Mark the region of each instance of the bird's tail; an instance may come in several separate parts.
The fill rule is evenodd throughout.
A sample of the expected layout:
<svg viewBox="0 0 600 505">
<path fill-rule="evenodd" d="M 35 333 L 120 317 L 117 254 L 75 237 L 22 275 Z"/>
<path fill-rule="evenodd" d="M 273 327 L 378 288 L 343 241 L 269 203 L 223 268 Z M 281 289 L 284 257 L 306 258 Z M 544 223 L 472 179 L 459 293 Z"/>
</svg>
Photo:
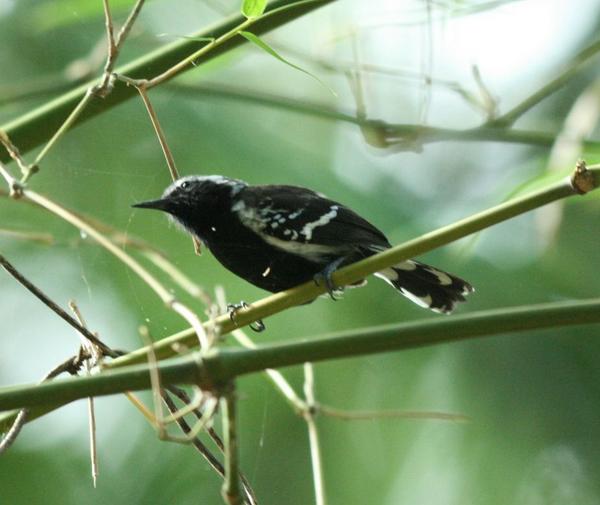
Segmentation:
<svg viewBox="0 0 600 505">
<path fill-rule="evenodd" d="M 456 303 L 465 301 L 465 296 L 473 292 L 474 288 L 467 282 L 455 276 L 428 265 L 412 260 L 408 260 L 374 274 L 385 280 L 405 296 L 418 305 L 432 310 L 436 312 L 448 314 L 454 309 Z"/>
</svg>

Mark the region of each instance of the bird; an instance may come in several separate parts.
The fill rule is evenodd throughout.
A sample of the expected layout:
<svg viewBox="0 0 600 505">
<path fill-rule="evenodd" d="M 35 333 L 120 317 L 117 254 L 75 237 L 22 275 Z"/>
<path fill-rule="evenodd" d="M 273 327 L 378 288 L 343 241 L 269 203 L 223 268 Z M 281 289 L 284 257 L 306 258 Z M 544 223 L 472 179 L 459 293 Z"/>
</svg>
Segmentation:
<svg viewBox="0 0 600 505">
<path fill-rule="evenodd" d="M 325 280 L 330 294 L 338 288 L 331 283 L 331 275 L 336 269 L 376 254 L 392 247 L 384 233 L 348 207 L 308 188 L 289 185 L 251 185 L 241 180 L 220 175 L 189 175 L 178 179 L 168 186 L 159 199 L 137 203 L 132 207 L 159 210 L 167 213 L 181 227 L 199 240 L 225 268 L 253 285 L 271 292 L 283 291 L 311 280 Z M 418 305 L 436 312 L 448 314 L 474 290 L 467 281 L 427 264 L 411 259 L 398 263 L 373 274 L 385 281 L 407 298 Z"/>
</svg>

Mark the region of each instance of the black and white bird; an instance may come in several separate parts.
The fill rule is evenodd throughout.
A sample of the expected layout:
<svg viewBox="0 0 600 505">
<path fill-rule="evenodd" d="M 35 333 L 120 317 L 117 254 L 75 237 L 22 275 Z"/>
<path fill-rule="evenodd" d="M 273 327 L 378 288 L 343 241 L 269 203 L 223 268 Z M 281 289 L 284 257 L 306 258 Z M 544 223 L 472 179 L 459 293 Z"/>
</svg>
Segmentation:
<svg viewBox="0 0 600 505">
<path fill-rule="evenodd" d="M 286 185 L 250 185 L 243 181 L 218 175 L 206 176 L 193 175 L 178 179 L 167 188 L 160 199 L 138 203 L 134 207 L 156 209 L 166 212 L 207 247 L 222 265 L 235 274 L 258 287 L 273 292 L 281 291 L 319 277 L 328 280 L 335 269 L 375 254 L 391 247 L 390 243 L 381 231 L 346 206 L 309 189 Z M 414 260 L 406 260 L 374 274 L 389 283 L 402 294 L 420 306 L 442 313 L 448 313 L 474 289 L 469 283 L 453 275 Z"/>
</svg>

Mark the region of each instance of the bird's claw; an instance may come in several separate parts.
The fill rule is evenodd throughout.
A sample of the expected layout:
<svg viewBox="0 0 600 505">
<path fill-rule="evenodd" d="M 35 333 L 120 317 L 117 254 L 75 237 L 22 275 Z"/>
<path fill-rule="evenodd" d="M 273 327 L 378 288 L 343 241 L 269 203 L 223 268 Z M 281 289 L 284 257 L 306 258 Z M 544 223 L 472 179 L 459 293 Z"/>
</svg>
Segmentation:
<svg viewBox="0 0 600 505">
<path fill-rule="evenodd" d="M 228 304 L 227 309 L 231 322 L 237 326 L 237 323 L 235 319 L 237 311 L 243 308 L 249 308 L 249 305 L 243 300 L 238 303 L 234 304 Z M 258 319 L 258 320 L 249 324 L 249 327 L 254 331 L 258 333 L 265 331 L 266 327 L 262 319 Z"/>
<path fill-rule="evenodd" d="M 323 283 L 326 287 L 328 293 L 332 300 L 337 301 L 336 295 L 341 295 L 344 288 L 341 286 L 336 286 L 332 278 L 332 274 L 336 271 L 340 264 L 344 261 L 344 257 L 339 258 L 328 265 L 320 272 L 316 274 L 313 278 L 316 285 L 319 286 Z"/>
</svg>

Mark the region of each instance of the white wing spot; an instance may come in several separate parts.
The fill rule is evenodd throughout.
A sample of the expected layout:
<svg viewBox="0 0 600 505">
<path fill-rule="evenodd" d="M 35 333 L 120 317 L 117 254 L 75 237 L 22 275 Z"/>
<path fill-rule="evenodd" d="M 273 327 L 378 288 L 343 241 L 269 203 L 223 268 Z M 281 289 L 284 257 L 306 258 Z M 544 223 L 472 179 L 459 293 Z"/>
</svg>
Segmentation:
<svg viewBox="0 0 600 505">
<path fill-rule="evenodd" d="M 432 300 L 430 294 L 424 297 L 420 297 L 410 292 L 403 288 L 400 288 L 400 292 L 406 297 L 418 305 L 425 308 L 431 308 Z"/>
<path fill-rule="evenodd" d="M 385 269 L 375 273 L 374 275 L 384 280 L 393 286 L 393 281 L 399 280 L 398 279 L 398 274 L 395 270 L 391 268 L 386 268 L 388 269 Z"/>
<path fill-rule="evenodd" d="M 245 204 L 243 200 L 237 200 L 239 201 L 235 202 L 231 209 L 234 212 L 243 212 L 245 209 Z"/>
<path fill-rule="evenodd" d="M 445 286 L 451 285 L 453 282 L 449 275 L 444 272 L 443 272 L 432 267 L 426 267 L 425 270 L 431 273 L 437 277 L 440 284 L 440 285 Z"/>
<path fill-rule="evenodd" d="M 409 261 L 404 261 L 395 265 L 394 264 L 394 268 L 405 271 L 412 271 L 416 270 L 417 266 L 416 265 L 413 261 L 407 260 Z"/>
<path fill-rule="evenodd" d="M 295 241 L 297 235 L 291 239 L 280 239 L 257 231 L 258 234 L 264 241 L 278 249 L 291 253 L 304 258 L 310 261 L 320 262 L 324 258 L 339 254 L 339 249 L 331 246 L 317 244 L 313 244 Z"/>
<path fill-rule="evenodd" d="M 336 205 L 330 206 L 330 211 L 322 215 L 318 220 L 305 224 L 300 233 L 305 236 L 307 242 L 312 239 L 312 235 L 315 228 L 326 225 L 337 216 L 337 212 L 339 207 Z"/>
</svg>

